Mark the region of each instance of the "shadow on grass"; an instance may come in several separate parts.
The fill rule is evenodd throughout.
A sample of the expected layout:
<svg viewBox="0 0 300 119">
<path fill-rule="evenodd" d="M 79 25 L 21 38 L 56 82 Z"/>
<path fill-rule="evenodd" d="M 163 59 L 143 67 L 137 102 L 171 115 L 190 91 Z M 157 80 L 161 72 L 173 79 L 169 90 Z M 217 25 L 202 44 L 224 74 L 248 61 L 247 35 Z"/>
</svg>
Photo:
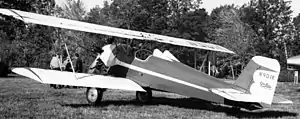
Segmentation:
<svg viewBox="0 0 300 119">
<path fill-rule="evenodd" d="M 268 110 L 260 111 L 249 111 L 237 110 L 229 106 L 221 105 L 198 99 L 190 98 L 177 98 L 177 99 L 161 97 L 153 97 L 153 99 L 152 103 L 148 104 L 142 104 L 135 100 L 124 100 L 120 101 L 116 100 L 106 100 L 102 102 L 99 105 L 93 106 L 89 104 L 63 104 L 62 106 L 72 107 L 72 108 L 93 107 L 105 107 L 111 105 L 117 106 L 126 105 L 144 106 L 147 105 L 167 105 L 181 108 L 192 109 L 204 110 L 216 112 L 220 112 L 225 113 L 230 116 L 234 116 L 240 118 L 248 117 L 255 118 L 261 118 L 272 117 L 276 118 L 288 116 L 296 117 L 298 114 L 293 112 L 281 111 Z"/>
<path fill-rule="evenodd" d="M 9 75 L 7 76 L 0 76 L 0 78 L 13 78 L 20 77 L 22 76 Z"/>
<path fill-rule="evenodd" d="M 8 74 L 7 76 L 3 77 L 0 76 L 0 78 L 24 78 L 26 77 L 16 74 Z"/>
</svg>

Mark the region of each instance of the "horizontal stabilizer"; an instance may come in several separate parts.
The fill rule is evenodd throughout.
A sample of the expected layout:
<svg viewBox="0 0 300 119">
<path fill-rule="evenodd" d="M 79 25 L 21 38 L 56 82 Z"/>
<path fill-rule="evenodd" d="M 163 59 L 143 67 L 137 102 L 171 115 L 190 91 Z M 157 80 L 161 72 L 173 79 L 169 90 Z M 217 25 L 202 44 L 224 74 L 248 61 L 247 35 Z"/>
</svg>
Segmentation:
<svg viewBox="0 0 300 119">
<path fill-rule="evenodd" d="M 277 95 L 274 95 L 273 99 L 272 104 L 291 104 L 294 103 L 290 100 L 289 100 Z"/>
<path fill-rule="evenodd" d="M 248 93 L 234 89 L 230 88 L 226 89 L 222 89 L 218 88 L 220 89 L 211 89 L 212 92 L 225 98 L 233 101 L 244 102 L 260 102 L 261 100 L 254 96 Z"/>
<path fill-rule="evenodd" d="M 44 15 L 33 13 L 27 12 L 11 9 L 1 9 L 0 7 L 0 13 L 6 15 L 14 17 L 14 18 L 19 19 L 27 23 L 32 23 L 49 26 L 68 29 L 87 32 L 107 35 L 125 38 L 143 40 L 147 40 L 171 44 L 175 45 L 202 49 L 222 52 L 235 54 L 234 52 L 223 47 L 218 45 L 208 43 L 200 42 L 178 38 L 161 35 L 149 33 L 130 30 L 100 25 L 83 22 L 67 19 Z"/>
<path fill-rule="evenodd" d="M 12 71 L 18 74 L 32 79 L 45 84 L 52 84 L 69 85 L 74 86 L 91 87 L 102 88 L 117 89 L 135 91 L 145 91 L 142 87 L 133 81 L 129 79 L 123 78 L 119 78 L 108 76 L 90 74 L 80 73 L 76 73 L 76 78 L 75 75 L 71 72 L 66 72 L 62 71 L 50 70 L 35 68 L 16 68 L 12 69 Z"/>
</svg>

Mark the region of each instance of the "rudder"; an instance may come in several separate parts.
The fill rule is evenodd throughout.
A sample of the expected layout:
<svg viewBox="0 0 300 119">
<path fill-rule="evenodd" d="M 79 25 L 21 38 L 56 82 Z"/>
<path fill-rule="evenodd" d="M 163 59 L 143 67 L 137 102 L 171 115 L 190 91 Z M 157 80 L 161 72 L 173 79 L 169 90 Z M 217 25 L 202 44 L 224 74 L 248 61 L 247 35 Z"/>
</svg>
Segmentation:
<svg viewBox="0 0 300 119">
<path fill-rule="evenodd" d="M 245 89 L 250 92 L 250 94 L 258 98 L 260 98 L 261 102 L 262 103 L 266 104 L 271 105 L 276 87 L 278 78 L 280 71 L 280 65 L 278 61 L 274 59 L 269 58 L 260 56 L 254 56 L 250 61 L 240 75 L 235 83 L 235 85 L 236 85 Z"/>
</svg>

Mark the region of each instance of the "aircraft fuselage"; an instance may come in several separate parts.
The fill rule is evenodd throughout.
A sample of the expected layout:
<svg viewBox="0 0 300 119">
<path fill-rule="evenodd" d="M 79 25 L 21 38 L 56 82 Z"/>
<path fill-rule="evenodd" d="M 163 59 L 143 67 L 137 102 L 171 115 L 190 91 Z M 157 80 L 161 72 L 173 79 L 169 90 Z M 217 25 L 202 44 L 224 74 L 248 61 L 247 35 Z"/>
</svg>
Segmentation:
<svg viewBox="0 0 300 119">
<path fill-rule="evenodd" d="M 118 64 L 111 67 L 115 75 L 121 76 L 125 78 L 128 78 L 134 81 L 143 87 L 150 87 L 148 88 L 164 91 L 171 92 L 187 96 L 198 98 L 215 102 L 224 103 L 224 98 L 211 92 L 210 89 L 213 88 L 233 88 L 238 87 L 232 84 L 227 83 L 196 70 L 186 65 L 179 62 L 174 61 L 170 61 L 151 55 L 145 60 L 141 60 L 133 56 L 132 54 L 125 51 L 126 48 L 119 48 L 123 46 L 117 46 L 112 52 L 118 60 Z"/>
</svg>

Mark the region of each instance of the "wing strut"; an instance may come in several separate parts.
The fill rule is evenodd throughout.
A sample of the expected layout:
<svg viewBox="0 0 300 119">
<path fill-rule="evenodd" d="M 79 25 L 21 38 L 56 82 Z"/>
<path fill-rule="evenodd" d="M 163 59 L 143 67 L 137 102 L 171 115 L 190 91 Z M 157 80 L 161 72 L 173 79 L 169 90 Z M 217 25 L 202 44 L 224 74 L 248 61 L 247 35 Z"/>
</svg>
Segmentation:
<svg viewBox="0 0 300 119">
<path fill-rule="evenodd" d="M 76 75 L 72 61 L 66 44 L 65 42 L 64 46 L 65 44 L 66 53 L 67 51 L 68 58 L 70 61 L 71 66 L 73 74 L 74 74 L 75 79 L 77 79 Z"/>
</svg>

